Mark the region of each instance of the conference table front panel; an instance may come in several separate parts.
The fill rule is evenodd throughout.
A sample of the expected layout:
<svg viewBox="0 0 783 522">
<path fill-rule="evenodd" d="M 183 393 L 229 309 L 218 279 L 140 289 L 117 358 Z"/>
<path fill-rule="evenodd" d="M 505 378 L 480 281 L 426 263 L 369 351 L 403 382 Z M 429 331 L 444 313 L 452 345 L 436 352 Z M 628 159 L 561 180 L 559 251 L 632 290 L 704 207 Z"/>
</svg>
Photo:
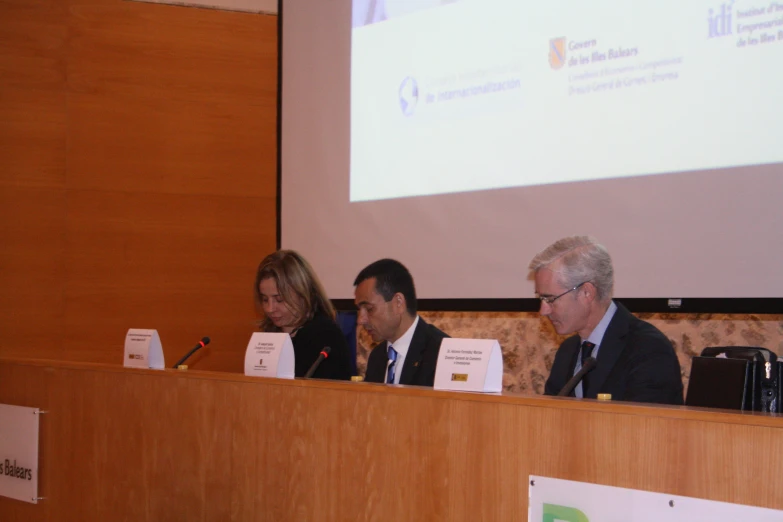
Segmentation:
<svg viewBox="0 0 783 522">
<path fill-rule="evenodd" d="M 39 504 L 28 504 L 0 496 L 0 519 L 27 521 L 166 521 L 170 520 L 237 521 L 311 521 L 375 520 L 526 521 L 530 474 L 757 506 L 783 509 L 783 489 L 780 478 L 783 459 L 783 419 L 775 416 L 534 396 L 452 393 L 420 388 L 345 382 L 266 379 L 214 372 L 127 369 L 120 366 L 44 361 L 0 360 L 0 403 L 41 408 L 39 471 Z"/>
</svg>

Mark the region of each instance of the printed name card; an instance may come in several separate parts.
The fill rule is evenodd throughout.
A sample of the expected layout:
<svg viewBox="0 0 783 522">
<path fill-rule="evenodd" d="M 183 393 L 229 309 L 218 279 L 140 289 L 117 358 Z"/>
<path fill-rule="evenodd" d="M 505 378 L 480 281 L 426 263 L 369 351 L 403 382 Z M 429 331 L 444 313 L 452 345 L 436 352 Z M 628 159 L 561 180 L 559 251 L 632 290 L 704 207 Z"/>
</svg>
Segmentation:
<svg viewBox="0 0 783 522">
<path fill-rule="evenodd" d="M 444 338 L 442 342 L 437 363 L 434 385 L 434 389 L 440 390 L 482 392 L 502 392 L 503 365 L 501 349 L 497 340 Z"/>
<path fill-rule="evenodd" d="M 273 333 L 257 332 L 252 335 L 246 351 L 245 362 L 245 375 L 250 376 L 272 377 L 294 379 L 294 351 L 290 335 L 286 333 Z"/>
<path fill-rule="evenodd" d="M 142 368 L 163 369 L 165 365 L 161 342 L 157 331 L 153 329 L 129 329 L 126 335 L 124 355 L 124 366 L 129 367 Z"/>
</svg>

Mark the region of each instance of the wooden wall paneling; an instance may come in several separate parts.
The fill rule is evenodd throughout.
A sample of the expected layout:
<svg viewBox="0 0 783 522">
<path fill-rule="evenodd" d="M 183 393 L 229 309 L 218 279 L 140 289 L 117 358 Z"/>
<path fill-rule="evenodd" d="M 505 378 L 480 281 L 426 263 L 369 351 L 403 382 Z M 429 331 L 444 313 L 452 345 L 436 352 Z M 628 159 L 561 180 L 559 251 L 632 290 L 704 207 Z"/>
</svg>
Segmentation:
<svg viewBox="0 0 783 522">
<path fill-rule="evenodd" d="M 374 441 L 372 437 L 372 426 L 368 426 L 366 409 L 368 403 L 354 393 L 352 388 L 325 398 L 332 413 L 330 416 L 339 422 L 332 423 L 332 428 L 328 434 L 331 440 L 327 453 L 336 473 L 336 480 L 328 487 L 330 496 L 340 495 L 342 500 L 328 514 L 336 520 L 345 519 L 352 514 L 360 513 L 366 521 L 370 519 L 373 491 L 368 488 L 368 475 L 374 468 L 375 461 L 373 457 Z M 335 424 L 341 428 L 338 433 L 334 433 Z M 348 494 L 341 495 L 337 492 L 345 492 Z M 394 451 L 396 447 L 389 450 Z"/>
<path fill-rule="evenodd" d="M 152 459 L 150 444 L 154 439 L 146 431 L 148 426 L 165 415 L 166 409 L 157 408 L 159 413 L 153 418 L 148 412 L 154 401 L 163 397 L 156 397 L 154 385 L 144 378 L 132 380 L 118 379 L 114 375 L 90 373 L 78 377 L 91 385 L 93 396 L 88 399 L 92 404 L 94 429 L 93 446 L 84 449 L 92 454 L 94 483 L 89 486 L 95 493 L 93 498 L 94 516 L 103 520 L 148 520 L 147 501 L 155 486 L 148 482 L 144 472 Z M 166 496 L 178 501 L 177 493 L 187 482 L 181 481 L 177 487 L 167 491 Z M 179 465 L 185 469 L 188 463 L 184 459 Z"/>
<path fill-rule="evenodd" d="M 34 345 L 47 355 L 55 355 L 62 330 L 62 306 L 65 197 L 64 192 L 66 123 L 64 57 L 66 29 L 63 4 L 56 0 L 32 1 L 8 0 L 0 3 L 0 284 L 4 290 L 4 298 L 0 308 L 0 332 L 4 341 L 0 344 L 0 354 L 24 356 L 35 352 Z"/>
<path fill-rule="evenodd" d="M 276 27 L 272 18 L 251 15 L 102 1 L 72 1 L 70 26 L 73 36 L 69 66 L 71 119 L 69 149 L 69 185 L 74 203 L 68 220 L 72 273 L 67 310 L 71 354 L 77 359 L 107 361 L 115 355 L 104 352 L 120 332 L 137 322 L 159 328 L 170 365 L 206 334 L 213 343 L 189 362 L 203 368 L 241 372 L 243 350 L 255 326 L 251 284 L 258 261 L 275 247 L 275 201 Z M 113 324 L 93 337 L 81 338 L 79 333 L 97 314 Z"/>
<path fill-rule="evenodd" d="M 66 205 L 64 190 L 55 188 L 35 188 L 0 186 L 0 285 L 3 289 L 4 298 L 0 304 L 0 354 L 7 356 L 60 358 L 63 348 L 64 316 L 63 312 L 65 271 L 65 228 L 63 219 Z"/>
<path fill-rule="evenodd" d="M 275 110 L 273 103 L 265 107 L 244 99 L 228 101 L 215 92 L 210 102 L 191 102 L 178 99 L 75 93 L 70 95 L 71 117 L 69 151 L 69 188 L 115 191 L 210 195 L 215 200 L 224 197 L 255 197 L 273 201 L 276 196 L 275 163 L 276 152 L 274 123 L 264 114 Z"/>
<path fill-rule="evenodd" d="M 458 404 L 451 404 L 452 415 L 446 422 L 453 426 L 464 426 L 457 432 L 451 431 L 448 453 L 454 457 L 449 458 L 449 469 L 438 477 L 442 482 L 447 477 L 463 477 L 465 488 L 455 488 L 453 484 L 443 484 L 446 495 L 442 495 L 441 501 L 448 499 L 448 504 L 440 508 L 451 508 L 444 512 L 438 519 L 460 521 L 473 519 L 476 513 L 480 513 L 488 519 L 497 519 L 502 516 L 503 504 L 502 499 L 506 498 L 513 503 L 513 496 L 516 492 L 517 478 L 517 469 L 505 469 L 504 462 L 509 457 L 503 454 L 501 441 L 508 435 L 498 428 L 504 413 L 511 413 L 498 404 L 466 403 Z M 521 444 L 517 437 L 509 441 L 512 445 Z"/>
<path fill-rule="evenodd" d="M 767 488 L 766 484 L 779 483 L 780 471 L 777 463 L 783 462 L 783 451 L 780 427 L 783 427 L 783 419 L 777 417 L 778 429 L 761 429 L 751 426 L 731 424 L 713 424 L 708 429 L 696 422 L 689 422 L 680 427 L 683 439 L 680 447 L 682 451 L 680 468 L 681 486 L 687 495 L 711 498 L 728 502 L 737 502 L 751 505 L 768 506 L 782 509 L 780 488 Z M 777 464 L 757 470 L 746 463 L 760 460 Z"/>
<path fill-rule="evenodd" d="M 64 21 L 66 9 L 59 0 L 15 0 L 3 2 L 0 6 L 0 186 L 15 186 L 60 188 L 64 186 L 65 174 L 65 151 L 66 113 L 64 89 L 65 79 L 65 41 L 67 29 Z M 3 241 L 4 248 L 13 249 L 13 244 Z"/>
<path fill-rule="evenodd" d="M 125 332 L 129 327 L 158 328 L 168 364 L 172 364 L 206 335 L 213 339 L 197 364 L 203 369 L 226 369 L 242 371 L 243 356 L 250 334 L 255 330 L 252 285 L 258 260 L 267 253 L 273 238 L 262 224 L 274 222 L 273 207 L 258 204 L 255 198 L 212 198 L 205 196 L 72 191 L 68 223 L 70 252 L 66 310 L 67 346 L 72 359 L 119 363 L 121 359 Z"/>
<path fill-rule="evenodd" d="M 226 498 L 230 503 L 230 520 L 265 520 L 263 516 L 270 493 L 263 490 L 262 471 L 270 467 L 270 453 L 266 450 L 267 440 L 283 436 L 273 427 L 265 427 L 261 421 L 267 417 L 269 406 L 273 406 L 266 395 L 259 392 L 258 388 L 249 382 L 241 382 L 231 407 L 237 413 L 237 422 L 233 425 L 231 451 L 228 463 L 231 467 L 233 480 L 230 495 Z M 257 452 L 248 451 L 248 448 L 258 448 Z"/>
<path fill-rule="evenodd" d="M 236 412 L 226 404 L 227 397 L 236 397 L 236 383 L 211 384 L 207 392 L 200 390 L 205 382 L 184 379 L 166 383 L 149 376 L 129 380 L 118 377 L 117 373 L 78 372 L 61 372 L 55 379 L 59 384 L 72 383 L 52 406 L 52 418 L 58 422 L 52 429 L 57 433 L 58 444 L 75 445 L 75 451 L 58 451 L 56 462 L 50 462 L 50 468 L 71 470 L 78 475 L 78 480 L 54 480 L 58 488 L 49 492 L 49 501 L 60 513 L 74 514 L 73 520 L 229 520 L 228 504 L 221 499 L 230 497 L 231 469 L 224 461 L 231 450 L 231 428 L 237 423 Z"/>
<path fill-rule="evenodd" d="M 217 340 L 197 363 L 213 369 L 241 371 L 241 353 L 253 326 L 252 277 L 257 261 L 275 248 L 276 17 L 128 3 L 115 0 L 11 0 L 0 3 L 0 215 L 0 274 L 10 294 L 0 327 L 5 337 L 0 354 L 115 362 L 126 329 L 153 313 L 171 360 L 189 349 L 204 334 Z M 19 186 L 60 190 L 39 195 L 17 190 Z M 200 322 L 209 333 L 193 327 Z"/>
<path fill-rule="evenodd" d="M 119 380 L 111 381 L 113 374 L 86 370 L 71 372 L 49 366 L 37 380 L 47 385 L 51 392 L 44 396 L 38 392 L 36 403 L 42 403 L 47 412 L 41 430 L 41 440 L 47 440 L 48 458 L 39 464 L 39 473 L 43 482 L 39 488 L 39 493 L 47 499 L 40 504 L 48 514 L 51 521 L 63 520 L 65 513 L 72 520 L 92 520 L 98 515 L 100 485 L 106 478 L 101 476 L 101 463 L 97 456 L 100 439 L 106 436 L 107 420 L 104 416 L 105 412 L 119 412 L 120 416 L 125 415 L 121 405 L 105 406 L 105 397 Z M 80 500 L 85 494 L 90 495 L 90 502 Z M 115 433 L 113 437 L 123 437 L 123 433 Z"/>
<path fill-rule="evenodd" d="M 327 427 L 321 426 L 319 412 L 313 407 L 315 398 L 295 389 L 280 388 L 260 390 L 259 403 L 264 410 L 260 423 L 255 429 L 265 434 L 265 443 L 262 447 L 265 452 L 265 465 L 259 468 L 258 488 L 256 492 L 260 502 L 257 506 L 263 515 L 262 520 L 281 520 L 289 518 L 293 512 L 298 520 L 312 519 L 312 501 L 329 488 L 328 482 L 315 483 L 320 470 L 312 455 L 321 445 L 321 441 L 314 439 L 315 432 Z"/>
<path fill-rule="evenodd" d="M 351 491 L 352 500 L 348 500 L 349 495 L 342 495 L 343 501 L 348 501 L 340 514 L 342 519 L 356 518 L 371 521 L 389 520 L 390 513 L 399 510 L 400 499 L 407 498 L 414 478 L 415 468 L 411 468 L 410 441 L 405 441 L 404 434 L 411 425 L 410 415 L 414 414 L 413 410 L 403 412 L 394 409 L 394 398 L 373 394 L 354 397 L 357 407 L 351 410 L 347 420 L 351 430 L 362 434 L 359 444 L 344 447 L 340 459 L 356 466 L 345 476 L 347 491 Z M 425 451 L 430 441 L 422 439 L 420 451 Z M 394 481 L 401 471 L 406 478 L 402 481 Z M 396 455 L 399 459 L 385 459 L 385 455 Z"/>
<path fill-rule="evenodd" d="M 70 0 L 71 55 L 69 73 L 73 90 L 81 92 L 109 92 L 138 98 L 150 96 L 209 103 L 215 101 L 216 95 L 231 100 L 262 100 L 275 93 L 277 68 L 277 17 L 166 6 L 153 6 L 113 0 Z"/>
<path fill-rule="evenodd" d="M 41 85 L 15 86 L 14 71 L 0 71 L 0 188 L 7 190 L 13 187 L 31 187 L 61 189 L 65 186 L 66 113 L 65 96 L 62 88 L 49 85 Z M 33 214 L 35 207 L 31 207 L 24 215 Z"/>
<path fill-rule="evenodd" d="M 4 0 L 0 6 L 0 85 L 0 92 L 7 88 L 28 89 L 32 87 L 47 90 L 62 91 L 65 74 L 65 43 L 67 35 L 66 21 L 67 5 L 60 0 Z"/>
<path fill-rule="evenodd" d="M 257 13 L 278 13 L 278 4 L 277 0 L 190 0 L 186 3 L 190 6 L 194 6 L 209 9 L 213 9 L 230 10 Z M 161 3 L 177 5 L 184 3 L 177 0 L 137 0 L 137 1 Z"/>
<path fill-rule="evenodd" d="M 69 183 L 80 188 L 241 196 L 275 196 L 276 115 L 276 19 L 272 17 L 110 1 L 82 2 L 74 0 L 70 27 L 74 35 L 69 65 L 72 90 L 72 116 Z"/>
<path fill-rule="evenodd" d="M 427 495 L 420 496 L 419 501 L 415 503 L 403 503 L 405 518 L 412 520 L 418 518 L 421 512 L 432 514 L 432 519 L 448 519 L 450 501 L 454 493 L 450 488 L 448 477 L 452 460 L 442 449 L 452 447 L 453 432 L 450 428 L 454 418 L 454 413 L 447 402 L 423 397 L 411 402 L 411 408 L 392 408 L 392 421 L 401 426 L 407 426 L 403 433 L 397 435 L 394 456 L 404 455 L 408 458 L 399 460 L 401 476 L 408 476 L 410 480 L 402 481 L 394 477 L 390 481 L 391 492 L 395 491 L 395 483 L 402 482 L 402 495 L 393 501 L 399 505 L 400 498 L 415 497 L 426 491 Z M 464 432 L 460 438 L 467 438 Z"/>
<path fill-rule="evenodd" d="M 234 484 L 239 483 L 231 466 L 233 450 L 233 429 L 243 421 L 242 413 L 237 407 L 241 385 L 237 383 L 228 383 L 215 389 L 210 381 L 198 381 L 198 395 L 213 399 L 203 407 L 208 407 L 208 414 L 201 417 L 201 426 L 196 428 L 207 435 L 199 443 L 193 458 L 204 461 L 203 471 L 205 475 L 200 496 L 204 520 L 230 520 L 232 509 L 230 501 Z M 171 418 L 177 423 L 178 417 L 176 413 Z M 193 395 L 192 390 L 187 390 L 188 396 Z"/>
</svg>

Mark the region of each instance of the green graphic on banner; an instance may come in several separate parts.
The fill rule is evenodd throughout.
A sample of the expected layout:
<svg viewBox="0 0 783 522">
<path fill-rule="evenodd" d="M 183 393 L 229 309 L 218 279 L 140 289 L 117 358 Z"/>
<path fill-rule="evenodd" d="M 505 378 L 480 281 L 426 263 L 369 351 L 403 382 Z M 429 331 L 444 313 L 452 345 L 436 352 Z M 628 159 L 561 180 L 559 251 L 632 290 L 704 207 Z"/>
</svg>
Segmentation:
<svg viewBox="0 0 783 522">
<path fill-rule="evenodd" d="M 575 508 L 564 506 L 549 504 L 544 503 L 543 506 L 543 517 L 542 522 L 589 522 L 588 517 L 581 511 Z"/>
</svg>

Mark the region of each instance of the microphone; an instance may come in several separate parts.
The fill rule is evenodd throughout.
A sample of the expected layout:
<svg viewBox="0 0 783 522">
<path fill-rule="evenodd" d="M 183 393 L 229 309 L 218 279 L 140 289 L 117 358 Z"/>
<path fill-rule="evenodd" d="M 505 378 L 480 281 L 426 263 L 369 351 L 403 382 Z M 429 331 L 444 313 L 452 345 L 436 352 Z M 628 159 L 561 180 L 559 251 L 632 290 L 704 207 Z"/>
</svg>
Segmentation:
<svg viewBox="0 0 783 522">
<path fill-rule="evenodd" d="M 309 369 L 303 378 L 311 378 L 312 376 L 323 360 L 327 358 L 330 352 L 330 347 L 326 346 L 320 353 L 318 357 Z"/>
<path fill-rule="evenodd" d="M 172 367 L 177 368 L 187 360 L 194 352 L 210 343 L 210 337 L 203 337 L 200 342 L 183 357 Z"/>
<path fill-rule="evenodd" d="M 566 384 L 557 396 L 565 396 L 569 395 L 586 374 L 593 370 L 596 365 L 596 359 L 593 357 L 588 357 L 583 363 L 581 368 Z"/>
</svg>

